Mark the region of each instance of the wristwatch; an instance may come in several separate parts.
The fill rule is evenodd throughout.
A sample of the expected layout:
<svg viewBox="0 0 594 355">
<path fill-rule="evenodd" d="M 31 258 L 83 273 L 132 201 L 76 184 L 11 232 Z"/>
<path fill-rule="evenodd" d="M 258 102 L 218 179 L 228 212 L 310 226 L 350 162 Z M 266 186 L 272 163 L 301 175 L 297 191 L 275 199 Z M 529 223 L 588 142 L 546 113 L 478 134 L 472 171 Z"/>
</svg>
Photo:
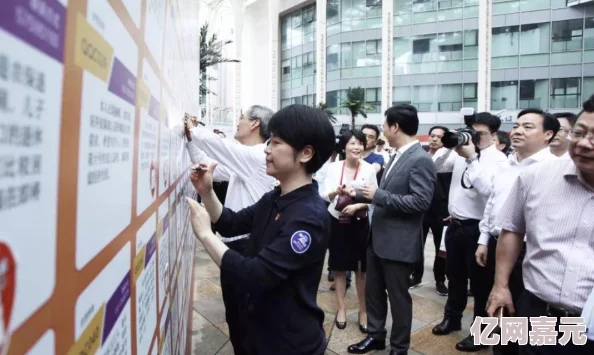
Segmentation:
<svg viewBox="0 0 594 355">
<path fill-rule="evenodd" d="M 465 159 L 465 160 L 468 165 L 477 160 L 478 160 L 478 155 L 475 153 L 473 157 L 468 159 Z"/>
</svg>

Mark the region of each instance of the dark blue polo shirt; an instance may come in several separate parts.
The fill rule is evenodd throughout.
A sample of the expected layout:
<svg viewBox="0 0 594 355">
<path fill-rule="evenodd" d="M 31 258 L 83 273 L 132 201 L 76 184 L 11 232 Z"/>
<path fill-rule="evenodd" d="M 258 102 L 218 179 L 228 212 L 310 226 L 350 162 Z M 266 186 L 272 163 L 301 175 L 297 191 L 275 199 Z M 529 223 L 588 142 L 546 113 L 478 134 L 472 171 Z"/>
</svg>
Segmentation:
<svg viewBox="0 0 594 355">
<path fill-rule="evenodd" d="M 383 156 L 374 152 L 373 152 L 363 159 L 368 163 L 372 165 L 375 163 L 379 164 L 381 168 L 379 172 L 376 175 L 377 180 L 379 186 L 383 172 L 384 168 L 383 168 L 385 161 Z"/>
<path fill-rule="evenodd" d="M 318 307 L 316 299 L 329 238 L 330 220 L 326 205 L 313 184 L 308 184 L 281 197 L 279 188 L 266 194 L 255 204 L 236 213 L 225 208 L 215 227 L 220 233 L 229 237 L 250 233 L 248 252 L 245 257 L 232 250 L 225 252 L 221 265 L 221 271 L 226 279 L 232 279 L 239 289 L 248 324 L 248 334 L 242 335 L 248 337 L 251 347 L 259 354 L 308 355 L 323 355 L 326 348 L 325 332 L 323 328 L 324 312 Z"/>
</svg>

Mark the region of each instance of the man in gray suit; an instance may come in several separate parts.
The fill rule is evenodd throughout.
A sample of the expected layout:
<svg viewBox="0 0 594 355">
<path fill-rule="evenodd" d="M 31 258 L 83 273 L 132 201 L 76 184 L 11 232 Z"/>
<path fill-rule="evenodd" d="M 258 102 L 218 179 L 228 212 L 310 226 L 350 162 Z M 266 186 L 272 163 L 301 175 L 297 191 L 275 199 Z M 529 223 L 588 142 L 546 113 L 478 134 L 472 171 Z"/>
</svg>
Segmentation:
<svg viewBox="0 0 594 355">
<path fill-rule="evenodd" d="M 363 354 L 373 350 L 385 350 L 387 304 L 387 296 L 390 300 L 393 322 L 390 338 L 391 348 L 390 355 L 407 354 L 410 343 L 412 316 L 412 301 L 409 291 L 409 277 L 413 270 L 414 263 L 422 259 L 422 220 L 431 203 L 436 179 L 436 171 L 432 159 L 415 138 L 419 124 L 417 110 L 411 105 L 397 105 L 390 108 L 385 112 L 384 135 L 396 152 L 390 160 L 382 177 L 379 188 L 368 186 L 356 191 L 351 189 L 349 193 L 359 201 L 371 202 L 375 207 L 372 222 L 367 253 L 366 303 L 368 315 L 368 336 L 362 341 L 348 347 L 348 353 Z"/>
</svg>

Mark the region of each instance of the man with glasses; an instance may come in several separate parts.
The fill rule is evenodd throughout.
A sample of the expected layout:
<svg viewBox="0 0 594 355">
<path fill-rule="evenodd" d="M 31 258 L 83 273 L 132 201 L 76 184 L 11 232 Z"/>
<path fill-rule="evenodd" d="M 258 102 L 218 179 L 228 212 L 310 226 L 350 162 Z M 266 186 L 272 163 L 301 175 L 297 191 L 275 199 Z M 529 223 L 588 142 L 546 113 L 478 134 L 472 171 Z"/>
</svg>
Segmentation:
<svg viewBox="0 0 594 355">
<path fill-rule="evenodd" d="M 520 112 L 511 132 L 512 144 L 515 150 L 514 154 L 510 155 L 507 162 L 493 178 L 493 190 L 486 206 L 483 218 L 479 226 L 481 232 L 476 253 L 476 260 L 479 265 L 487 270 L 489 284 L 493 284 L 495 273 L 495 252 L 501 229 L 496 220 L 518 175 L 532 165 L 543 161 L 557 159 L 548 148 L 550 142 L 559 130 L 559 122 L 554 116 L 539 109 L 527 109 Z M 510 288 L 515 305 L 524 289 L 522 279 L 522 262 L 525 251 L 525 246 L 511 274 Z M 518 354 L 517 344 L 513 343 L 506 346 L 494 346 L 493 351 L 494 355 L 505 354 Z"/>
<path fill-rule="evenodd" d="M 564 332 L 560 330 L 559 319 L 592 315 L 592 309 L 584 310 L 586 301 L 594 289 L 594 263 L 591 258 L 594 253 L 593 233 L 594 227 L 594 95 L 586 101 L 570 134 L 569 152 L 570 160 L 557 159 L 536 164 L 521 172 L 514 184 L 496 222 L 502 229 L 497 245 L 495 282 L 489 298 L 488 313 L 491 317 L 503 306 L 510 314 L 515 314 L 519 317 L 556 317 L 554 327 L 546 332 L 553 333 L 557 338 L 554 345 L 540 346 L 529 343 L 521 347 L 521 354 L 544 354 L 567 355 L 594 354 L 594 340 L 586 341 L 585 336 L 577 334 L 573 336 L 573 340 L 564 345 L 559 343 Z M 519 300 L 517 313 L 510 290 L 510 276 L 522 248 L 524 237 L 526 237 L 526 255 L 522 268 L 525 289 Z M 535 326 L 531 331 L 539 332 Z"/>
<path fill-rule="evenodd" d="M 554 114 L 554 115 L 560 123 L 561 127 L 558 133 L 550 144 L 550 149 L 553 154 L 558 157 L 569 160 L 570 159 L 568 151 L 570 142 L 570 136 L 571 130 L 576 123 L 577 117 L 574 113 L 565 112 L 563 113 L 558 113 Z"/>
<path fill-rule="evenodd" d="M 236 212 L 254 204 L 265 194 L 273 189 L 275 182 L 274 178 L 266 174 L 266 165 L 265 142 L 269 139 L 268 124 L 273 114 L 272 110 L 266 107 L 254 105 L 239 116 L 235 138 L 240 144 L 229 139 L 225 139 L 206 127 L 198 126 L 195 121 L 186 118 L 186 129 L 187 147 L 192 163 L 210 165 L 218 161 L 218 166 L 214 173 L 213 181 L 229 181 L 224 206 Z M 229 326 L 230 339 L 235 349 L 239 349 L 239 312 L 234 285 L 221 275 L 221 285 L 226 312 L 226 319 Z M 222 235 L 222 241 L 231 249 L 243 254 L 247 251 L 249 234 L 228 238 Z"/>
<path fill-rule="evenodd" d="M 380 133 L 379 129 L 376 125 L 368 124 L 363 125 L 361 130 L 366 137 L 366 145 L 365 150 L 363 154 L 363 158 L 366 162 L 370 164 L 375 168 L 378 180 L 378 184 L 379 183 L 385 162 L 384 157 L 380 154 L 376 153 L 375 150 L 379 137 Z"/>
<path fill-rule="evenodd" d="M 475 297 L 474 308 L 474 316 L 486 316 L 485 308 L 489 292 L 492 285 L 487 281 L 485 269 L 479 266 L 474 259 L 480 234 L 479 223 L 482 218 L 487 201 L 491 193 L 493 176 L 499 172 L 499 168 L 508 158 L 494 146 L 494 139 L 501 124 L 500 119 L 487 111 L 475 115 L 473 128 L 479 138 L 478 145 L 480 158 L 473 142 L 456 147 L 455 151 L 458 155 L 453 164 L 448 206 L 449 216 L 449 224 L 445 235 L 446 257 L 446 270 L 448 281 L 448 298 L 445 307 L 443 321 L 432 329 L 434 335 L 445 335 L 461 329 L 461 318 L 467 303 L 467 285 L 470 278 L 470 288 Z M 479 345 L 474 345 L 474 338 L 470 335 L 455 346 L 458 351 L 477 351 L 483 347 Z M 440 167 L 449 161 L 449 154 L 444 154 L 435 161 L 437 172 L 445 172 Z"/>
<path fill-rule="evenodd" d="M 437 171 L 437 178 L 431 205 L 429 209 L 425 214 L 423 220 L 423 250 L 430 229 L 432 231 L 435 250 L 435 255 L 433 267 L 434 278 L 436 283 L 436 292 L 442 296 L 447 296 L 448 290 L 445 284 L 445 258 L 439 255 L 439 251 L 445 222 L 443 221 L 448 215 L 448 197 L 452 172 L 438 172 Z M 441 140 L 445 133 L 449 132 L 449 128 L 442 126 L 433 126 L 429 131 L 429 148 L 428 152 L 431 156 L 434 162 L 442 154 L 448 152 L 448 149 L 443 149 L 443 144 Z M 418 287 L 421 284 L 424 273 L 424 251 L 423 256 L 414 266 L 414 270 L 410 277 L 410 288 Z M 450 158 L 454 158 L 456 154 L 452 153 Z"/>
</svg>

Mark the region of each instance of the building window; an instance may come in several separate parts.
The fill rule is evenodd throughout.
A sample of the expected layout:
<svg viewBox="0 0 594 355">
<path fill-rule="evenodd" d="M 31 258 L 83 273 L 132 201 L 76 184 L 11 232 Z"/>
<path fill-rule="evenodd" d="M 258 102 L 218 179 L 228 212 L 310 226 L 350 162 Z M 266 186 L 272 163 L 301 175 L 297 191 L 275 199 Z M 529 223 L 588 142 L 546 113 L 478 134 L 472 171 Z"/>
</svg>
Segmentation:
<svg viewBox="0 0 594 355">
<path fill-rule="evenodd" d="M 315 57 L 314 52 L 308 52 L 310 53 L 303 54 L 303 76 L 306 76 L 314 74 L 315 70 Z"/>
<path fill-rule="evenodd" d="M 427 112 L 436 111 L 435 106 L 435 85 L 427 85 L 425 86 L 413 86 L 413 101 L 412 105 L 416 107 L 419 112 Z"/>
<path fill-rule="evenodd" d="M 418 12 L 431 11 L 436 10 L 437 4 L 437 0 L 413 0 L 412 3 L 413 12 Z"/>
<path fill-rule="evenodd" d="M 340 45 L 336 44 L 338 45 L 333 45 L 328 47 L 327 50 L 327 71 L 335 70 L 339 68 L 340 66 L 339 59 L 339 55 Z"/>
<path fill-rule="evenodd" d="M 495 57 L 509 56 L 518 55 L 519 51 L 519 26 L 508 26 L 506 27 L 492 28 L 492 56 Z"/>
<path fill-rule="evenodd" d="M 549 53 L 550 49 L 550 23 L 542 23 L 540 24 L 525 24 L 521 26 L 520 37 L 521 46 L 520 47 L 520 54 Z"/>
<path fill-rule="evenodd" d="M 466 107 L 471 107 L 475 109 L 476 111 L 477 107 L 478 100 L 477 89 L 477 83 L 465 83 L 463 86 L 463 106 Z"/>
<path fill-rule="evenodd" d="M 369 104 L 373 105 L 375 107 L 372 109 L 367 110 L 367 113 L 376 113 L 380 112 L 381 108 L 381 88 L 369 88 L 365 89 L 365 101 Z"/>
<path fill-rule="evenodd" d="M 291 60 L 289 59 L 282 61 L 282 81 L 287 81 L 291 79 Z"/>
<path fill-rule="evenodd" d="M 315 5 L 300 9 L 286 16 L 281 19 L 281 47 L 283 51 L 315 40 L 315 27 L 316 23 L 315 18 L 316 11 L 315 10 Z"/>
<path fill-rule="evenodd" d="M 339 91 L 330 91 L 326 93 L 326 98 L 327 104 L 329 109 L 334 109 L 338 108 L 339 104 Z"/>
<path fill-rule="evenodd" d="M 451 8 L 462 7 L 463 5 L 463 0 L 439 0 L 437 6 L 439 10 L 449 9 Z"/>
<path fill-rule="evenodd" d="M 584 49 L 594 49 L 594 17 L 585 18 L 584 44 Z"/>
<path fill-rule="evenodd" d="M 467 59 L 474 58 L 478 58 L 478 30 L 465 30 L 464 33 L 464 58 Z"/>
<path fill-rule="evenodd" d="M 581 78 L 559 78 L 557 79 L 551 79 L 551 108 L 575 108 L 579 107 L 581 99 Z"/>
<path fill-rule="evenodd" d="M 411 87 L 409 86 L 405 86 L 403 87 L 393 87 L 393 100 L 392 104 L 394 105 L 401 104 L 410 104 L 412 103 L 411 92 Z"/>
<path fill-rule="evenodd" d="M 291 58 L 292 77 L 294 78 L 298 78 L 302 76 L 302 65 L 303 61 L 301 56 L 299 56 Z"/>
<path fill-rule="evenodd" d="M 326 21 L 328 29 L 328 36 L 335 33 L 369 29 L 374 28 L 381 28 L 382 0 L 327 0 L 327 17 Z"/>
<path fill-rule="evenodd" d="M 463 37 L 460 32 L 452 32 L 450 33 L 443 33 L 439 35 L 437 40 L 438 48 L 438 56 L 439 60 L 461 60 L 463 57 Z"/>
<path fill-rule="evenodd" d="M 445 84 L 438 86 L 439 93 L 438 96 L 438 111 L 446 111 L 444 112 L 459 111 L 462 107 L 462 84 Z"/>
<path fill-rule="evenodd" d="M 548 80 L 524 80 L 520 81 L 520 98 L 519 109 L 534 108 L 544 108 L 548 107 L 549 85 Z"/>
<path fill-rule="evenodd" d="M 582 49 L 583 27 L 583 19 L 576 19 L 574 20 L 569 20 L 553 22 L 552 29 L 552 51 L 559 51 L 578 50 Z"/>
<path fill-rule="evenodd" d="M 491 107 L 492 110 L 512 110 L 517 108 L 517 104 L 518 92 L 517 82 L 513 81 L 505 81 L 501 82 L 491 82 L 491 96 L 492 100 Z"/>
</svg>

